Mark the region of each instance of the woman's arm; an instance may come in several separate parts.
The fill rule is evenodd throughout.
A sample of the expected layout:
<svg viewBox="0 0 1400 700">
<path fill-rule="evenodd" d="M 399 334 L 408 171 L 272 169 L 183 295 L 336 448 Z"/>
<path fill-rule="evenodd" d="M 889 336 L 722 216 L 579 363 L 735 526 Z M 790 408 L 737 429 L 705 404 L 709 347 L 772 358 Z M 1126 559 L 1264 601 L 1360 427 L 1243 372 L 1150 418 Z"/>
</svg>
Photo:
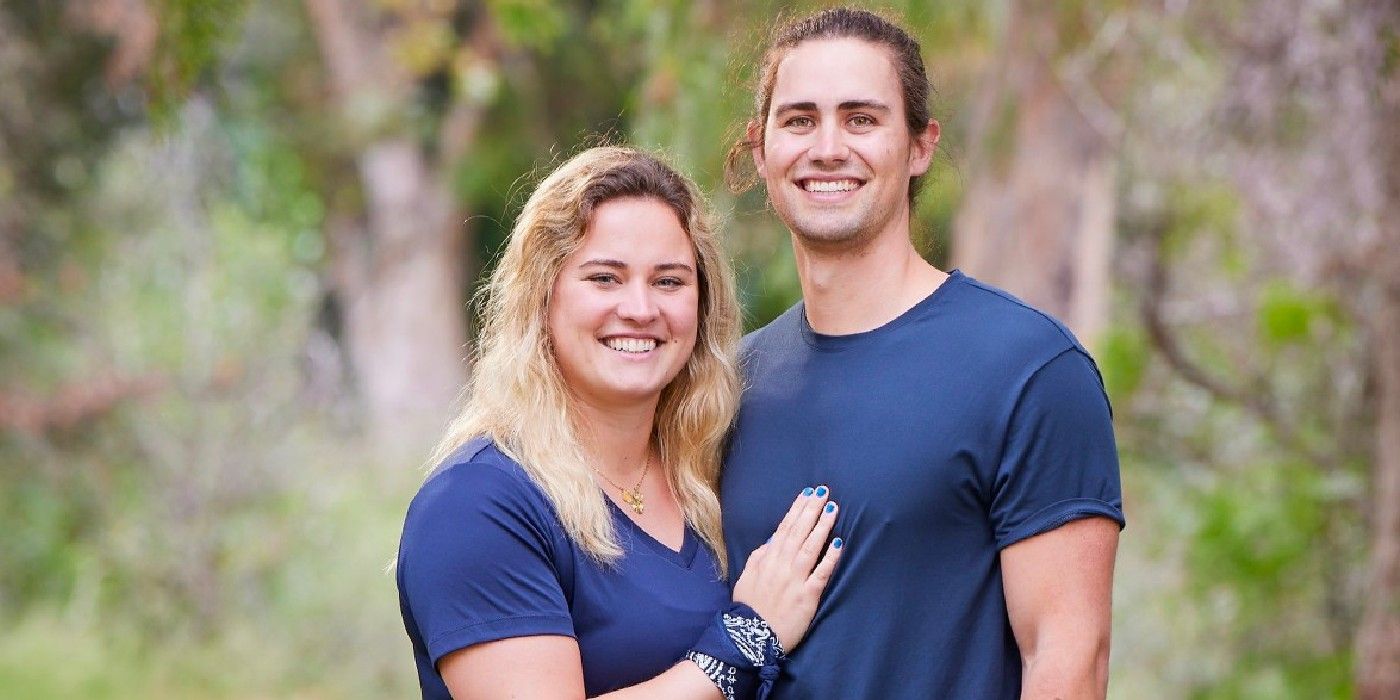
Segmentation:
<svg viewBox="0 0 1400 700">
<path fill-rule="evenodd" d="M 506 639 L 477 645 L 449 654 L 439 663 L 439 670 L 455 700 L 495 700 L 503 698 L 580 699 L 586 697 L 578 646 L 573 638 L 561 636 L 532 636 Z M 678 700 L 719 700 L 721 693 L 694 663 L 686 661 L 645 682 L 601 696 L 610 700 L 626 700 L 663 697 Z"/>
<path fill-rule="evenodd" d="M 836 516 L 835 504 L 828 508 L 825 489 L 821 494 L 799 495 L 772 538 L 749 558 L 749 563 L 736 585 L 735 600 L 749 605 L 767 620 L 785 649 L 793 649 L 806 633 L 819 599 L 840 556 L 840 546 L 827 544 Z M 567 636 L 539 635 L 509 638 L 475 645 L 445 655 L 437 668 L 455 700 L 513 698 L 549 700 L 578 700 L 585 697 L 583 675 L 577 641 Z M 697 665 L 687 659 L 648 681 L 601 696 L 610 700 L 635 700 L 660 697 L 677 700 L 718 700 L 722 693 Z"/>
</svg>

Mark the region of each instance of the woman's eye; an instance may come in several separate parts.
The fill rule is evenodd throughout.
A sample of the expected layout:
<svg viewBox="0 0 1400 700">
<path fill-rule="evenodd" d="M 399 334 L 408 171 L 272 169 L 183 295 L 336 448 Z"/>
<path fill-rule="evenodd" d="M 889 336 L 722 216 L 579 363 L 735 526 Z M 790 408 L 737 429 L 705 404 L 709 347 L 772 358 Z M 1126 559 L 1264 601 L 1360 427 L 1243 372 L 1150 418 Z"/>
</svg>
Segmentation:
<svg viewBox="0 0 1400 700">
<path fill-rule="evenodd" d="M 609 273 L 596 273 L 585 278 L 586 281 L 602 284 L 618 282 L 618 278 L 614 275 Z"/>
<path fill-rule="evenodd" d="M 677 288 L 685 286 L 685 282 L 679 278 L 671 277 L 665 277 L 656 281 L 657 285 L 669 288 Z"/>
</svg>

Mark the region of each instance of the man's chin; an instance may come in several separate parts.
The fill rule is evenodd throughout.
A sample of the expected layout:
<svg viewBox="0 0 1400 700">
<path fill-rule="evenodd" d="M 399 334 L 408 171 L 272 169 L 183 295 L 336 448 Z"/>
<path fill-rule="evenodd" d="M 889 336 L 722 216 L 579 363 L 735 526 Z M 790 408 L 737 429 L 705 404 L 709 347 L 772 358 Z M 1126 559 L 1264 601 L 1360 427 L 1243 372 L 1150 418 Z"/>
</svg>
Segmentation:
<svg viewBox="0 0 1400 700">
<path fill-rule="evenodd" d="M 842 247 L 862 243 L 868 238 L 861 227 L 850 222 L 824 221 L 812 221 L 792 221 L 789 226 L 799 240 L 805 244 L 817 247 Z"/>
</svg>

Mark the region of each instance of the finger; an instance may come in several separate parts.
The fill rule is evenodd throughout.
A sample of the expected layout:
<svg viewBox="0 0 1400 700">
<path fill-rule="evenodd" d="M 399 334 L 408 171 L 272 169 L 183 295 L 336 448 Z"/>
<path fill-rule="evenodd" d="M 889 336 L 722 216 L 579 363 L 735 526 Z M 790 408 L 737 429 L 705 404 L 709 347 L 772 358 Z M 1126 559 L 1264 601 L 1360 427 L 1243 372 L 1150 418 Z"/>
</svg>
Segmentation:
<svg viewBox="0 0 1400 700">
<path fill-rule="evenodd" d="M 805 572 L 810 572 L 813 568 L 827 543 L 839 512 L 839 505 L 833 501 L 828 501 L 822 508 L 816 522 L 798 551 L 795 563 Z"/>
<path fill-rule="evenodd" d="M 830 494 L 829 490 L 824 486 L 819 486 L 801 505 L 789 527 L 782 538 L 775 536 L 774 541 L 777 556 L 783 561 L 788 561 L 795 557 L 799 548 L 809 535 L 820 516 Z"/>
<path fill-rule="evenodd" d="M 792 522 L 796 519 L 797 515 L 806 504 L 814 491 L 812 488 L 808 487 L 798 494 L 776 529 L 769 541 L 771 541 L 785 535 L 791 528 Z"/>
<path fill-rule="evenodd" d="M 838 537 L 833 539 L 826 549 L 825 554 L 807 579 L 806 585 L 811 592 L 819 594 L 825 589 L 840 559 L 845 546 L 842 538 Z"/>
</svg>

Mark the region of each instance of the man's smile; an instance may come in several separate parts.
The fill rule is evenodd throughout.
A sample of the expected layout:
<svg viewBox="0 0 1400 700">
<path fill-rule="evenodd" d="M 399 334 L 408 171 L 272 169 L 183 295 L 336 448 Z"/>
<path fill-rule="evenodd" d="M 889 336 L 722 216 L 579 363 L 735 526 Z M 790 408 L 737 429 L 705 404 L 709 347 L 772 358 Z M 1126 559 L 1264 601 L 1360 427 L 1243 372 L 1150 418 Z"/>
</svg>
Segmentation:
<svg viewBox="0 0 1400 700">
<path fill-rule="evenodd" d="M 835 179 L 823 179 L 807 178 L 798 180 L 801 188 L 808 192 L 841 192 L 852 191 L 860 187 L 863 183 L 856 179 L 851 178 Z"/>
</svg>

